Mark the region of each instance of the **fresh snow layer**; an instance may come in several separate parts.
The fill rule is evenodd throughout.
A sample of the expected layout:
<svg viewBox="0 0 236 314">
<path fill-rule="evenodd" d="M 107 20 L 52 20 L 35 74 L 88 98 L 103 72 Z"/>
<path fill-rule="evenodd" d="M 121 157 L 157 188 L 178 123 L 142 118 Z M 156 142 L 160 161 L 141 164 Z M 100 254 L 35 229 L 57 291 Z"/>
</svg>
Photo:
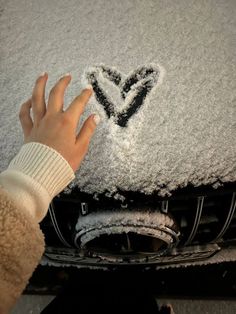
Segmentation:
<svg viewBox="0 0 236 314">
<path fill-rule="evenodd" d="M 92 194 L 107 191 L 112 194 L 118 189 L 144 192 L 149 194 L 155 191 L 161 195 L 170 195 L 173 190 L 191 184 L 195 185 L 210 184 L 216 187 L 224 182 L 236 181 L 236 40 L 236 2 L 232 0 L 186 0 L 178 1 L 164 0 L 128 1 L 102 0 L 96 1 L 80 0 L 34 1 L 0 0 L 1 45 L 0 50 L 1 89 L 0 96 L 1 105 L 0 128 L 0 171 L 5 170 L 23 144 L 23 134 L 18 116 L 20 105 L 30 97 L 37 77 L 44 70 L 49 74 L 46 90 L 46 101 L 52 87 L 64 73 L 71 72 L 72 78 L 65 95 L 64 110 L 88 83 L 94 83 L 88 73 L 95 72 L 98 83 L 106 95 L 101 104 L 93 93 L 78 126 L 78 131 L 85 120 L 91 113 L 98 113 L 102 118 L 91 141 L 88 153 L 77 172 L 75 180 L 71 183 L 70 188 L 77 186 L 83 191 Z M 149 84 L 150 90 L 136 112 L 130 116 L 125 126 L 118 125 L 118 116 L 123 117 L 137 92 Z M 125 80 L 141 67 L 152 67 L 157 70 L 156 75 L 149 77 L 139 76 L 137 81 L 128 92 L 123 89 Z M 101 67 L 106 67 L 114 73 L 110 77 L 101 71 Z M 105 110 L 104 99 L 108 100 L 110 105 Z"/>
</svg>

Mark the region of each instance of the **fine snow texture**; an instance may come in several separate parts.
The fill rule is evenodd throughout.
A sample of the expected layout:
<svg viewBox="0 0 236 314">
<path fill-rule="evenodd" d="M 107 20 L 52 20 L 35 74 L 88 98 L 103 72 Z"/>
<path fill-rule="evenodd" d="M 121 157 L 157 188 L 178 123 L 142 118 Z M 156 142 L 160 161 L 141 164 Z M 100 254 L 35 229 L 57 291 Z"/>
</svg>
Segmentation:
<svg viewBox="0 0 236 314">
<path fill-rule="evenodd" d="M 50 90 L 61 76 L 68 71 L 72 74 L 72 80 L 66 91 L 64 109 L 66 109 L 87 83 L 91 83 L 95 90 L 78 125 L 78 130 L 89 115 L 96 112 L 100 114 L 102 121 L 97 127 L 85 159 L 76 173 L 76 178 L 69 187 L 69 190 L 78 185 L 81 190 L 88 193 L 102 193 L 107 190 L 112 195 L 117 189 L 139 191 L 149 194 L 155 191 L 161 195 L 169 195 L 173 190 L 191 183 L 196 186 L 206 184 L 217 186 L 223 182 L 236 181 L 236 47 L 235 43 L 236 27 L 236 2 L 232 0 L 191 0 L 173 1 L 169 0 L 123 1 L 60 0 L 52 1 L 9 0 L 0 2 L 1 45 L 0 50 L 1 91 L 0 96 L 1 107 L 0 126 L 0 171 L 5 170 L 23 143 L 23 135 L 18 115 L 21 104 L 31 96 L 36 78 L 43 71 L 47 71 L 49 75 L 46 91 L 46 101 Z M 141 69 L 150 69 L 149 74 L 143 70 L 133 85 L 129 78 Z M 134 97 L 140 91 L 142 100 Z"/>
<path fill-rule="evenodd" d="M 76 239 L 80 238 L 82 248 L 86 243 L 87 243 L 103 234 L 119 234 L 131 232 L 144 235 L 151 236 L 155 238 L 161 239 L 168 243 L 173 243 L 173 237 L 168 233 L 163 231 L 165 227 L 172 228 L 174 225 L 174 221 L 168 216 L 158 212 L 151 212 L 148 210 L 143 211 L 137 210 L 133 212 L 129 210 L 125 211 L 123 210 L 121 211 L 101 211 L 96 213 L 92 213 L 84 217 L 80 217 L 77 222 L 76 227 L 77 234 Z"/>
</svg>

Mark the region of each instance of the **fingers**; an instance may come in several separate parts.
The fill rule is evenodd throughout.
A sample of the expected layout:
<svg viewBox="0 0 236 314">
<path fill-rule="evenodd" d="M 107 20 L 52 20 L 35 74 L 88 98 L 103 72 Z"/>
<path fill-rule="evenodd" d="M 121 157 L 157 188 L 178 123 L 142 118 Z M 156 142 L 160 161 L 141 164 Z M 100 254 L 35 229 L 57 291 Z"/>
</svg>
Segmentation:
<svg viewBox="0 0 236 314">
<path fill-rule="evenodd" d="M 38 77 L 35 84 L 32 95 L 32 107 L 33 119 L 35 124 L 38 124 L 45 114 L 46 113 L 45 94 L 45 89 L 48 76 L 46 72 L 44 76 L 42 76 Z"/>
<path fill-rule="evenodd" d="M 26 102 L 22 104 L 19 114 L 19 118 L 21 123 L 24 135 L 25 138 L 29 136 L 30 133 L 33 126 L 33 122 L 31 117 L 30 114 L 30 110 L 32 106 L 31 98 L 26 101 Z"/>
<path fill-rule="evenodd" d="M 89 88 L 82 90 L 81 94 L 75 98 L 69 107 L 64 113 L 67 115 L 69 115 L 74 121 L 76 127 L 80 118 L 80 117 L 84 111 L 87 103 L 93 92 L 92 88 Z"/>
<path fill-rule="evenodd" d="M 88 148 L 90 141 L 95 131 L 96 127 L 99 122 L 99 116 L 97 116 L 95 114 L 92 114 L 86 119 L 79 133 L 76 138 L 76 146 L 77 144 L 80 151 L 81 149 L 81 147 L 86 152 Z M 97 118 L 94 118 L 95 116 Z"/>
<path fill-rule="evenodd" d="M 51 90 L 49 96 L 47 109 L 47 113 L 50 114 L 61 112 L 63 111 L 63 107 L 65 90 L 69 84 L 71 80 L 71 76 L 69 73 L 68 75 L 66 74 L 61 78 Z"/>
</svg>

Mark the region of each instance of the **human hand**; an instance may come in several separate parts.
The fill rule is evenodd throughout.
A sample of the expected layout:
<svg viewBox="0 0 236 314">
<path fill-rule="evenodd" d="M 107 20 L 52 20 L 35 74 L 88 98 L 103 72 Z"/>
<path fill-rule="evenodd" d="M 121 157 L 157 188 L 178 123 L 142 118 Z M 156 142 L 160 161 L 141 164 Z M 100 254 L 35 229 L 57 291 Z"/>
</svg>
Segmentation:
<svg viewBox="0 0 236 314">
<path fill-rule="evenodd" d="M 50 91 L 47 109 L 45 102 L 45 89 L 48 76 L 46 72 L 44 76 L 40 76 L 36 81 L 31 98 L 21 105 L 19 116 L 24 135 L 24 144 L 31 142 L 39 142 L 52 148 L 59 152 L 68 162 L 74 171 L 74 172 L 78 169 L 88 150 L 90 141 L 95 130 L 96 126 L 99 121 L 99 116 L 94 114 L 90 115 L 86 120 L 81 128 L 80 132 L 76 135 L 75 133 L 79 120 L 92 93 L 92 89 L 84 89 L 79 96 L 76 97 L 66 111 L 63 110 L 64 95 L 66 87 L 67 87 L 71 80 L 71 75 L 62 77 Z M 31 107 L 33 114 L 33 122 L 30 114 Z"/>
</svg>

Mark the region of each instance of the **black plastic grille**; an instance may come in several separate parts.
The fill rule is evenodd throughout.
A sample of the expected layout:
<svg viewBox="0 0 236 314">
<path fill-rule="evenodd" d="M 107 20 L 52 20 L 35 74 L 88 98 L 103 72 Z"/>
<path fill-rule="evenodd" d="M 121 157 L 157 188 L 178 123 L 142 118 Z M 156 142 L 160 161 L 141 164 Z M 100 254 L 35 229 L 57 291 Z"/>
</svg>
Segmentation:
<svg viewBox="0 0 236 314">
<path fill-rule="evenodd" d="M 134 192 L 124 192 L 127 201 L 123 202 L 107 198 L 103 194 L 100 200 L 94 200 L 92 196 L 76 191 L 70 195 L 60 194 L 52 201 L 49 212 L 45 218 L 41 223 L 41 227 L 44 233 L 47 247 L 50 252 L 57 250 L 64 252 L 66 248 L 73 250 L 74 254 L 80 256 L 80 260 L 86 263 L 99 264 L 98 260 L 90 256 L 83 259 L 83 254 L 74 247 L 73 240 L 75 225 L 80 215 L 86 215 L 93 211 L 105 210 L 127 208 L 133 209 L 148 205 L 152 210 L 156 210 L 172 216 L 179 227 L 180 233 L 179 242 L 175 249 L 161 257 L 157 255 L 147 257 L 146 263 L 174 263 L 183 260 L 190 260 L 203 259 L 217 252 L 220 248 L 228 243 L 236 246 L 236 183 L 230 183 L 216 190 L 208 187 L 200 188 L 189 188 L 177 191 L 172 197 L 166 198 L 162 198 L 155 195 L 149 196 Z M 126 260 L 124 261 L 129 263 L 132 261 Z"/>
</svg>

